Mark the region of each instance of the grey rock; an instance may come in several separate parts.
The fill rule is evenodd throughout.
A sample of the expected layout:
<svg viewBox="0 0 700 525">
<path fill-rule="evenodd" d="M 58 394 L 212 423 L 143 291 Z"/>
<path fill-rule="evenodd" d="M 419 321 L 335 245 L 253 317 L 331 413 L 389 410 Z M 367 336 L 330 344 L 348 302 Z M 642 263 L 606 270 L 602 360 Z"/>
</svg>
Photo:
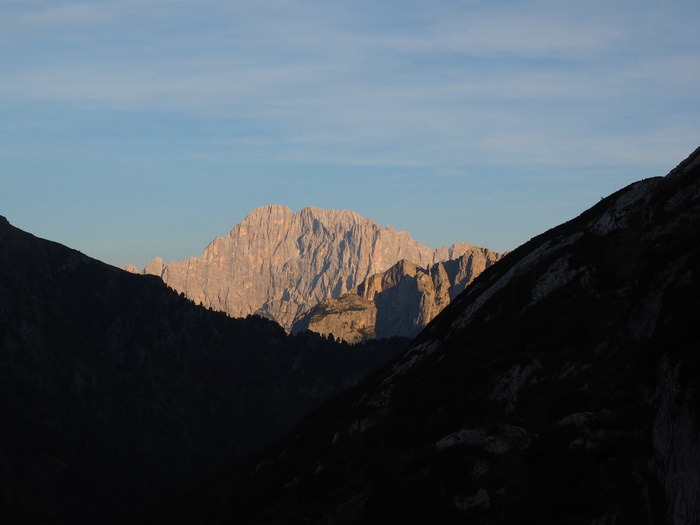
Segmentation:
<svg viewBox="0 0 700 525">
<path fill-rule="evenodd" d="M 424 267 L 459 257 L 472 247 L 468 242 L 458 242 L 449 247 L 429 248 L 412 239 L 408 232 L 385 228 L 353 212 L 308 207 L 294 214 L 286 206 L 270 205 L 254 210 L 225 236 L 215 238 L 198 258 L 194 257 L 175 263 L 164 264 L 158 257 L 145 267 L 144 273 L 160 276 L 166 284 L 195 302 L 235 317 L 243 317 L 256 313 L 271 317 L 289 331 L 295 318 L 323 300 L 346 293 L 370 276 L 385 271 L 402 259 Z"/>
<path fill-rule="evenodd" d="M 373 338 L 383 338 L 395 336 L 414 337 L 455 297 L 462 291 L 484 270 L 499 260 L 503 255 L 484 248 L 472 247 L 456 260 L 443 261 L 424 268 L 406 260 L 401 260 L 385 272 L 370 276 L 356 287 L 337 298 L 328 299 L 315 306 L 295 321 L 292 327 L 292 332 L 299 332 L 307 329 L 325 335 L 331 335 L 351 343 Z"/>
</svg>

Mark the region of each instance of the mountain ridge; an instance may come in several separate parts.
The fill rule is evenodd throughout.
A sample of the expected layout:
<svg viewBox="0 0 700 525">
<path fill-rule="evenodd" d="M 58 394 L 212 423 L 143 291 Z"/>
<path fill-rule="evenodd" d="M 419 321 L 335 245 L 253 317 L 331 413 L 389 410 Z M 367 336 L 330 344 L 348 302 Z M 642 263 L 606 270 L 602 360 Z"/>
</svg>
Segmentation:
<svg viewBox="0 0 700 525">
<path fill-rule="evenodd" d="M 291 329 L 292 333 L 309 330 L 325 335 L 331 335 L 351 343 L 369 339 L 396 336 L 415 337 L 435 316 L 485 269 L 501 259 L 503 255 L 484 248 L 470 247 L 464 254 L 456 259 L 439 262 L 425 268 L 403 259 L 384 272 L 370 276 L 354 288 L 336 298 L 331 298 L 321 302 L 296 319 Z"/>
<path fill-rule="evenodd" d="M 5 218 L 0 218 L 0 487 L 0 522 L 18 524 L 123 523 L 192 483 L 274 440 L 327 398 L 352 385 L 395 354 L 406 342 L 398 339 L 353 346 L 338 344 L 310 332 L 291 336 L 273 321 L 256 316 L 235 319 L 193 304 L 155 276 L 131 274 L 52 241 L 41 239 L 12 226 Z"/>
<path fill-rule="evenodd" d="M 570 221 L 538 235 L 483 272 L 422 331 L 407 350 L 359 386 L 333 400 L 266 451 L 231 469 L 148 520 L 160 524 L 196 523 L 204 525 L 235 519 L 237 523 L 378 523 L 406 521 L 431 523 L 612 525 L 617 523 L 700 524 L 700 394 L 700 346 L 696 330 L 700 299 L 700 148 L 667 176 L 639 181 L 619 190 Z"/>
<path fill-rule="evenodd" d="M 466 242 L 458 242 L 449 247 L 429 248 L 412 239 L 408 232 L 381 227 L 371 220 L 350 211 L 307 207 L 295 213 L 285 206 L 269 205 L 252 211 L 225 236 L 215 238 L 200 256 L 166 264 L 161 258 L 156 258 L 145 267 L 144 272 L 159 276 L 170 286 L 196 302 L 236 317 L 243 317 L 255 313 L 271 317 L 288 330 L 299 315 L 321 301 L 347 292 L 372 274 L 383 272 L 403 258 L 423 266 L 459 257 L 473 245 Z"/>
</svg>

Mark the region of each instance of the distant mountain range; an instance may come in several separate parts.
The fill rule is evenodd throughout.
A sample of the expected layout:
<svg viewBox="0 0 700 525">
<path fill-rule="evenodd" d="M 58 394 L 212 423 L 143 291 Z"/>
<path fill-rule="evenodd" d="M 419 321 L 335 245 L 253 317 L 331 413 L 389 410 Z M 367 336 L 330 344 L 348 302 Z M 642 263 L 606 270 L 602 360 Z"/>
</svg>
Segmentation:
<svg viewBox="0 0 700 525">
<path fill-rule="evenodd" d="M 349 293 L 357 295 L 356 288 L 374 275 L 385 272 L 401 261 L 427 269 L 428 274 L 437 272 L 435 286 L 461 290 L 467 282 L 455 276 L 446 276 L 444 270 L 454 264 L 437 268 L 437 264 L 455 260 L 474 248 L 468 242 L 459 242 L 449 247 L 434 249 L 421 245 L 406 232 L 383 227 L 353 212 L 308 207 L 295 214 L 284 206 L 272 205 L 254 210 L 226 236 L 214 239 L 201 256 L 166 265 L 162 259 L 156 258 L 146 266 L 142 273 L 157 275 L 167 284 L 195 302 L 236 317 L 258 314 L 271 318 L 288 330 L 320 302 Z M 386 312 L 379 296 L 377 301 L 365 296 L 364 318 L 374 313 L 376 319 L 362 323 L 363 329 L 338 331 L 336 335 L 351 342 L 375 336 L 414 335 L 446 304 L 447 291 L 426 291 L 406 296 L 407 288 L 402 286 L 402 301 L 405 311 Z M 395 330 L 381 318 L 396 315 L 409 319 L 410 327 L 399 327 Z M 388 280 L 380 277 L 373 280 L 387 283 L 377 294 L 387 296 Z M 488 265 L 501 255 L 487 252 Z M 472 265 L 467 272 L 473 276 L 482 265 Z M 440 296 L 435 301 L 425 298 L 436 293 Z M 314 331 L 318 323 L 306 323 Z M 129 271 L 140 272 L 137 268 L 129 266 Z M 460 281 L 449 284 L 444 278 Z"/>
<path fill-rule="evenodd" d="M 378 295 L 397 306 L 410 290 L 425 303 L 448 304 L 407 347 L 405 339 L 393 338 L 350 345 L 307 331 L 292 336 L 271 320 L 256 315 L 238 318 L 200 306 L 152 275 L 133 275 L 19 230 L 0 217 L 0 524 L 133 524 L 137 515 L 147 524 L 397 523 L 552 524 L 614 525 L 623 523 L 700 524 L 700 339 L 697 335 L 700 293 L 700 148 L 668 175 L 635 183 L 604 199 L 578 217 L 539 236 L 491 264 L 487 251 L 453 249 L 409 264 L 408 255 L 376 272 L 379 249 L 354 280 L 333 281 L 329 273 L 307 284 L 305 290 L 336 289 L 350 309 L 323 302 L 329 326 L 345 326 L 339 311 L 379 308 Z M 329 241 L 317 249 L 315 264 L 343 254 L 342 262 L 361 260 Z M 306 210 L 317 231 L 329 239 L 338 238 L 314 210 Z M 265 253 L 265 261 L 292 260 L 279 254 L 300 242 L 279 242 L 277 253 Z M 456 298 L 457 285 L 482 263 L 485 269 Z M 206 265 L 229 264 L 216 257 L 215 240 L 207 251 Z M 280 312 L 300 311 L 291 294 Z M 235 229 L 238 242 L 247 237 L 245 221 Z M 256 247 L 246 252 L 253 261 L 263 257 Z M 274 206 L 266 214 L 292 216 Z M 396 323 L 406 327 L 415 321 L 397 317 Z"/>
<path fill-rule="evenodd" d="M 700 339 L 697 328 L 700 315 L 700 148 L 667 176 L 639 181 L 609 196 L 578 217 L 535 238 L 488 268 L 435 318 L 404 353 L 361 385 L 328 403 L 272 447 L 235 466 L 147 518 L 149 524 L 407 523 L 534 524 L 657 524 L 684 525 L 700 523 Z"/>
<path fill-rule="evenodd" d="M 272 442 L 325 400 L 354 385 L 405 347 L 407 340 L 394 339 L 354 346 L 339 344 L 309 332 L 289 337 L 277 323 L 255 316 L 237 320 L 195 305 L 153 276 L 134 275 L 102 263 L 63 246 L 22 232 L 0 217 L 0 524 L 114 524 L 128 522 L 140 513 L 226 465 Z"/>
</svg>

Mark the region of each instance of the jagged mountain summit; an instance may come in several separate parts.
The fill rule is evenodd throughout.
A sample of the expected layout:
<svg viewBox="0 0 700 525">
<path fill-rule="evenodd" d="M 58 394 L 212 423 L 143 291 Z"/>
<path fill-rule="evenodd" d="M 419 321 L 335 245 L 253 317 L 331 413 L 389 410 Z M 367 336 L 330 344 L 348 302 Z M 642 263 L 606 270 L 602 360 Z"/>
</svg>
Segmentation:
<svg viewBox="0 0 700 525">
<path fill-rule="evenodd" d="M 414 337 L 443 309 L 483 271 L 501 259 L 502 255 L 483 248 L 471 247 L 460 257 L 455 260 L 439 262 L 425 269 L 405 260 L 400 261 L 385 272 L 370 276 L 356 287 L 341 296 L 323 301 L 296 320 L 292 328 L 292 333 L 309 330 L 325 335 L 330 335 L 351 343 L 369 339 L 397 336 Z"/>
<path fill-rule="evenodd" d="M 396 360 L 355 389 L 338 397 L 268 450 L 235 467 L 148 519 L 148 523 L 168 524 L 377 523 L 565 524 L 598 525 L 628 524 L 685 525 L 700 523 L 700 343 L 696 327 L 700 311 L 700 148 L 665 177 L 643 180 L 616 192 L 576 218 L 529 241 L 486 270 L 433 321 Z"/>
<path fill-rule="evenodd" d="M 308 207 L 294 214 L 286 206 L 270 205 L 254 210 L 225 236 L 214 239 L 199 258 L 193 257 L 178 263 L 165 264 L 159 257 L 147 265 L 144 272 L 162 277 L 165 283 L 195 302 L 236 317 L 242 317 L 256 313 L 270 317 L 289 330 L 297 317 L 321 301 L 347 292 L 371 275 L 385 271 L 404 258 L 422 267 L 459 257 L 472 246 L 466 242 L 459 242 L 449 247 L 429 248 L 412 239 L 408 232 L 385 228 L 353 212 Z"/>
<path fill-rule="evenodd" d="M 354 346 L 336 344 L 311 332 L 290 336 L 273 321 L 255 316 L 241 320 L 194 305 L 153 276 L 133 275 L 90 258 L 78 252 L 18 230 L 0 216 L 0 524 L 122 524 L 212 472 L 270 443 L 329 397 L 353 385 L 396 354 L 406 342 L 391 340 Z"/>
</svg>

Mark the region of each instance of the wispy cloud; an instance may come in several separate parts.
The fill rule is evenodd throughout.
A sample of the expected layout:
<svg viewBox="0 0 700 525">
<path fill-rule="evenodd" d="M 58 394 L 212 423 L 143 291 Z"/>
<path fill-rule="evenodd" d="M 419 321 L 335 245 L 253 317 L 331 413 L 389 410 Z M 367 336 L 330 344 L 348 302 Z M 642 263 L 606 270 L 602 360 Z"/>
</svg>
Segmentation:
<svg viewBox="0 0 700 525">
<path fill-rule="evenodd" d="M 355 173 L 415 173 L 425 177 L 456 173 L 463 178 L 488 177 L 483 168 L 515 173 L 541 170 L 544 177 L 564 177 L 562 168 L 624 167 L 630 175 L 643 166 L 666 166 L 700 142 L 698 88 L 700 84 L 700 4 L 689 0 L 604 2 L 600 0 L 562 2 L 551 0 L 488 2 L 452 0 L 357 1 L 283 0 L 240 1 L 128 0 L 6 0 L 0 3 L 0 128 L 2 173 L 53 170 L 57 150 L 65 159 L 64 174 L 88 169 L 85 157 L 101 155 L 107 165 L 127 165 L 145 177 L 167 160 L 168 169 L 190 169 L 194 162 L 199 173 L 256 170 L 270 174 L 326 166 Z M 27 160 L 17 153 L 32 150 L 34 158 Z"/>
</svg>

